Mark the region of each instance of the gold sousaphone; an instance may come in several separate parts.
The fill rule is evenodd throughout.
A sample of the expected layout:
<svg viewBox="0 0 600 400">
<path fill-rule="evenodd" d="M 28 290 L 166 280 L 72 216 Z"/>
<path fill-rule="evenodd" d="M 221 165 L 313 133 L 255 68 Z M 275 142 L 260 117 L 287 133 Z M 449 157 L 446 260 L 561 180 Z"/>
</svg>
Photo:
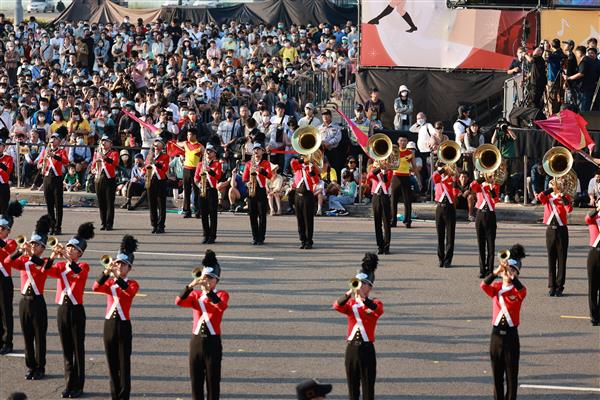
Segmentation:
<svg viewBox="0 0 600 400">
<path fill-rule="evenodd" d="M 300 154 L 306 156 L 320 168 L 322 168 L 323 162 L 323 153 L 320 149 L 321 143 L 321 136 L 316 127 L 307 126 L 297 129 L 292 136 L 292 146 L 295 151 Z"/>
<path fill-rule="evenodd" d="M 387 169 L 397 169 L 400 162 L 399 150 L 398 146 L 392 144 L 391 138 L 381 132 L 370 137 L 367 142 L 366 149 L 367 155 L 373 160 L 385 165 Z"/>
<path fill-rule="evenodd" d="M 500 151 L 495 145 L 489 144 L 483 144 L 477 148 L 473 154 L 474 165 L 477 170 L 484 174 L 493 174 L 495 183 L 502 185 L 506 181 L 507 169 L 506 164 L 502 159 Z"/>
<path fill-rule="evenodd" d="M 456 164 L 461 156 L 461 151 L 460 146 L 457 142 L 450 140 L 446 140 L 440 144 L 437 154 L 438 160 L 442 162 L 454 172 L 451 173 L 456 174 Z"/>
<path fill-rule="evenodd" d="M 544 171 L 562 186 L 562 192 L 563 192 L 573 198 L 576 192 L 578 180 L 576 173 L 572 169 L 573 161 L 573 157 L 570 151 L 564 147 L 556 146 L 548 150 L 543 157 L 542 164 Z"/>
</svg>

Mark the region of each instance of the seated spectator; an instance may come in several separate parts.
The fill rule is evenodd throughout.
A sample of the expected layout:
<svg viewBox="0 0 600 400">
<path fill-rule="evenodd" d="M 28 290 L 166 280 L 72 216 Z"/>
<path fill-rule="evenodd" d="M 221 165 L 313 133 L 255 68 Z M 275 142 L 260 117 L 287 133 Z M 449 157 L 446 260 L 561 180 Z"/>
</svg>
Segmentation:
<svg viewBox="0 0 600 400">
<path fill-rule="evenodd" d="M 458 179 L 455 183 L 455 188 L 456 208 L 459 209 L 467 210 L 467 219 L 471 222 L 475 221 L 474 208 L 476 201 L 476 197 L 475 193 L 471 191 L 470 185 L 472 180 L 469 176 L 468 172 L 462 171 L 459 175 Z"/>
<path fill-rule="evenodd" d="M 126 149 L 122 149 L 120 152 L 119 164 L 116 171 L 117 185 L 116 194 L 122 196 L 127 196 L 127 185 L 131 177 L 132 164 L 131 159 L 129 153 Z"/>
<path fill-rule="evenodd" d="M 243 181 L 242 176 L 242 172 L 244 172 L 239 169 L 242 164 L 237 166 L 232 170 L 232 174 L 230 180 L 230 187 L 228 192 L 228 196 L 230 205 L 230 211 L 235 212 L 241 212 L 243 209 L 243 204 L 248 194 L 247 186 Z"/>
<path fill-rule="evenodd" d="M 83 136 L 78 136 L 75 143 L 76 146 L 68 148 L 68 156 L 69 162 L 75 165 L 76 171 L 79 176 L 80 182 L 85 182 L 87 173 L 88 167 L 92 159 L 92 153 L 89 147 L 85 145 L 85 140 Z"/>
<path fill-rule="evenodd" d="M 63 183 L 63 187 L 64 191 L 72 192 L 73 191 L 79 191 L 81 187 L 81 182 L 80 184 L 79 176 L 76 172 L 75 164 L 70 164 L 68 167 L 68 171 L 64 178 Z"/>
<path fill-rule="evenodd" d="M 329 163 L 327 157 L 323 157 L 323 165 L 320 171 L 320 179 L 319 183 L 315 189 L 315 194 L 316 192 L 318 206 L 316 215 L 322 215 L 322 207 L 328 196 L 335 195 L 339 195 L 340 187 L 336 171 Z"/>
<path fill-rule="evenodd" d="M 357 193 L 358 187 L 353 174 L 350 170 L 347 170 L 342 173 L 342 184 L 340 190 L 340 194 L 330 196 L 328 200 L 329 204 L 329 209 L 336 215 L 344 216 L 350 214 L 344 207 L 344 205 L 350 205 L 354 204 Z"/>
<path fill-rule="evenodd" d="M 271 163 L 271 168 L 273 175 L 272 179 L 267 180 L 267 193 L 270 212 L 271 216 L 277 215 L 281 215 L 282 213 L 281 199 L 285 190 L 284 185 L 284 178 L 278 172 L 279 167 L 275 164 Z"/>
<path fill-rule="evenodd" d="M 140 206 L 143 203 L 147 196 L 145 185 L 145 177 L 146 173 L 144 157 L 141 153 L 137 153 L 134 157 L 134 164 L 131 170 L 131 176 L 127 185 L 126 193 L 127 199 L 126 203 L 120 208 L 130 210 L 134 210 Z M 133 205 L 131 204 L 133 196 L 140 196 L 137 202 Z"/>
<path fill-rule="evenodd" d="M 600 168 L 596 170 L 595 176 L 589 180 L 587 188 L 587 192 L 589 199 L 588 205 L 591 207 L 595 207 L 596 202 L 600 199 Z"/>
</svg>

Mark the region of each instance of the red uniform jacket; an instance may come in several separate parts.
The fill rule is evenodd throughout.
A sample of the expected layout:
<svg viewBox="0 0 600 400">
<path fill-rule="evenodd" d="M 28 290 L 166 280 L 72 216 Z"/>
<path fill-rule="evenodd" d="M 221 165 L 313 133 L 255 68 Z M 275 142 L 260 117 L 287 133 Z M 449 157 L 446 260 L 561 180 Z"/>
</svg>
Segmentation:
<svg viewBox="0 0 600 400">
<path fill-rule="evenodd" d="M 372 299 L 377 306 L 376 310 L 372 310 L 367 307 L 361 302 L 360 303 L 354 298 L 350 298 L 342 307 L 335 301 L 332 308 L 339 312 L 347 315 L 348 321 L 347 340 L 351 340 L 355 336 L 357 329 L 360 333 L 364 342 L 375 342 L 375 332 L 377 320 L 384 313 L 383 304 L 379 299 Z"/>
<path fill-rule="evenodd" d="M 215 292 L 221 301 L 215 304 L 200 290 L 194 290 L 184 299 L 178 296 L 176 299 L 176 305 L 193 309 L 193 334 L 198 335 L 203 321 L 207 326 L 212 335 L 221 335 L 221 323 L 224 312 L 228 306 L 229 294 L 225 291 L 217 291 Z"/>
<path fill-rule="evenodd" d="M 272 174 L 270 163 L 266 160 L 262 160 L 258 165 L 256 179 L 259 188 L 265 188 L 267 179 L 271 179 L 273 175 Z M 252 163 L 252 159 L 246 163 L 244 170 L 242 179 L 246 183 L 250 181 L 250 171 Z M 262 169 L 265 172 L 261 172 Z"/>
<path fill-rule="evenodd" d="M 391 170 L 384 170 L 386 171 L 380 170 L 376 176 L 373 172 L 376 170 L 372 168 L 368 175 L 368 179 L 371 185 L 371 193 L 376 194 L 381 187 L 384 194 L 390 194 L 390 188 L 392 179 L 394 172 Z M 385 175 L 386 180 L 383 179 Z"/>
<path fill-rule="evenodd" d="M 42 174 L 45 176 L 51 175 L 56 176 L 62 176 L 63 172 L 63 167 L 68 164 L 68 159 L 67 154 L 65 150 L 59 148 L 54 152 L 54 156 L 47 158 L 43 173 Z M 47 146 L 41 153 L 39 158 L 38 165 L 41 167 L 44 163 L 43 161 L 48 148 Z"/>
<path fill-rule="evenodd" d="M 454 183 L 454 178 L 451 176 L 442 175 L 436 171 L 432 174 L 432 178 L 435 184 L 435 202 L 442 202 L 443 198 L 447 198 L 449 203 L 454 204 L 455 200 L 455 195 L 453 187 Z"/>
<path fill-rule="evenodd" d="M 500 191 L 500 187 L 497 183 L 491 184 L 487 182 L 480 183 L 476 181 L 473 181 L 470 186 L 471 190 L 476 193 L 477 199 L 476 208 L 481 209 L 487 204 L 489 211 L 495 211 L 495 205 L 499 200 Z M 495 196 L 492 196 L 491 190 L 495 191 L 494 192 Z"/>
<path fill-rule="evenodd" d="M 115 150 L 110 149 L 109 152 L 101 156 L 99 154 L 97 151 L 95 152 L 92 160 L 92 164 L 93 168 L 96 168 L 96 161 L 103 158 L 104 162 L 100 164 L 100 171 L 96 172 L 98 173 L 103 171 L 108 179 L 115 178 L 116 174 L 116 169 L 119 164 L 119 153 Z"/>
<path fill-rule="evenodd" d="M 154 161 L 153 176 L 157 176 L 158 180 L 162 180 L 166 179 L 169 167 L 170 158 L 164 151 L 159 154 L 155 155 L 153 160 L 150 159 L 150 155 L 147 157 L 145 165 L 147 166 L 152 164 Z"/>
<path fill-rule="evenodd" d="M 5 247 L 0 249 L 0 275 L 10 279 L 11 275 L 11 267 L 9 263 L 5 263 L 4 260 L 12 254 L 16 250 L 17 246 L 16 242 L 11 239 L 5 241 Z"/>
<path fill-rule="evenodd" d="M 524 285 L 521 290 L 518 290 L 512 285 L 502 288 L 502 282 L 496 281 L 489 285 L 483 280 L 480 285 L 482 289 L 493 301 L 493 313 L 492 324 L 496 327 L 500 322 L 500 321 L 504 315 L 507 322 L 510 327 L 518 327 L 520 322 L 520 311 L 522 302 L 526 296 L 526 288 Z"/>
<path fill-rule="evenodd" d="M 105 319 L 110 319 L 115 310 L 121 320 L 130 320 L 130 309 L 134 298 L 139 289 L 138 283 L 135 280 L 123 279 L 128 285 L 127 289 L 123 290 L 116 282 L 117 280 L 112 277 L 101 283 L 97 281 L 93 283 L 92 291 L 96 292 L 105 293 L 107 296 L 107 303 Z"/>
<path fill-rule="evenodd" d="M 562 197 L 559 197 L 552 193 L 548 195 L 543 192 L 537 195 L 538 200 L 544 205 L 544 218 L 543 220 L 546 225 L 550 225 L 554 217 L 559 225 L 564 226 L 568 225 L 567 213 L 571 213 L 573 209 L 569 195 L 564 195 L 567 201 L 566 204 Z"/>
<path fill-rule="evenodd" d="M 83 299 L 84 291 L 89 271 L 89 264 L 82 262 L 76 264 L 82 269 L 79 273 L 75 273 L 65 261 L 56 263 L 46 270 L 47 274 L 52 277 L 57 278 L 57 287 L 55 299 L 55 303 L 62 305 L 65 299 L 67 295 L 73 305 L 83 304 Z"/>
<path fill-rule="evenodd" d="M 308 192 L 313 192 L 316 184 L 320 181 L 319 169 L 313 164 L 301 163 L 296 159 L 292 159 L 290 165 L 294 174 L 294 188 L 298 188 L 303 181 Z M 314 176 L 310 176 L 312 172 Z"/>
<path fill-rule="evenodd" d="M 8 184 L 9 180 L 14 168 L 14 164 L 13 159 L 10 155 L 4 154 L 0 156 L 0 184 Z"/>
<path fill-rule="evenodd" d="M 588 224 L 589 234 L 589 245 L 593 247 L 597 247 L 600 242 L 600 217 L 597 212 L 594 212 L 590 215 L 586 215 L 585 220 L 586 224 Z"/>
<path fill-rule="evenodd" d="M 208 163 L 207 174 L 207 180 L 210 188 L 216 188 L 219 181 L 222 175 L 222 164 L 216 159 Z M 201 174 L 204 172 L 203 167 L 203 163 L 199 162 L 197 166 L 195 171 L 194 178 L 195 182 L 201 182 Z"/>
<path fill-rule="evenodd" d="M 21 293 L 25 294 L 30 286 L 33 292 L 37 295 L 43 295 L 45 284 L 47 277 L 43 267 L 47 259 L 40 259 L 44 262 L 39 266 L 32 262 L 30 256 L 22 256 L 13 261 L 10 255 L 4 258 L 4 265 L 7 267 L 16 269 L 20 271 L 21 283 Z"/>
</svg>

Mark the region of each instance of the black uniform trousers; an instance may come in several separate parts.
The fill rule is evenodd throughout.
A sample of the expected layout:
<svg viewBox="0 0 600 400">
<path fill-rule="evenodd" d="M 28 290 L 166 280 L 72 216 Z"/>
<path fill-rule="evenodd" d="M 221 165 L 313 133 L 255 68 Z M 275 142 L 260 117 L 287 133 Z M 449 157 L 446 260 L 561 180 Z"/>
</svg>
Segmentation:
<svg viewBox="0 0 600 400">
<path fill-rule="evenodd" d="M 11 347 L 13 346 L 13 330 L 14 332 L 13 323 L 13 307 L 14 287 L 13 282 L 11 277 L 5 277 L 0 272 L 0 348 L 5 345 Z"/>
<path fill-rule="evenodd" d="M 200 210 L 204 238 L 209 239 L 216 239 L 217 233 L 218 209 L 218 192 L 216 188 L 207 187 L 206 192 L 206 197 L 198 197 L 199 210 Z"/>
<path fill-rule="evenodd" d="M 495 243 L 497 228 L 496 216 L 495 212 L 491 211 L 477 210 L 475 225 L 476 226 L 477 238 L 479 253 L 479 258 L 480 274 L 487 275 L 493 271 L 495 252 Z"/>
<path fill-rule="evenodd" d="M 99 179 L 95 183 L 95 187 L 99 210 L 100 211 L 101 225 L 104 227 L 112 228 L 114 221 L 115 196 L 117 183 L 115 178 L 107 178 L 105 174 L 102 172 Z"/>
<path fill-rule="evenodd" d="M 111 318 L 105 320 L 103 336 L 105 351 L 109 368 L 111 396 L 113 400 L 127 400 L 130 398 L 131 384 L 131 365 L 130 360 L 132 349 L 132 326 L 129 320 L 122 321 L 115 312 Z"/>
<path fill-rule="evenodd" d="M 51 173 L 48 176 L 44 176 L 43 183 L 44 195 L 47 207 L 47 211 L 53 222 L 55 229 L 60 229 L 62 225 L 63 211 L 63 180 L 62 176 L 56 176 Z"/>
<path fill-rule="evenodd" d="M 548 253 L 548 287 L 557 290 L 563 290 L 566 277 L 566 266 L 569 238 L 568 233 L 568 229 L 566 225 L 561 226 L 552 224 L 547 227 L 546 236 L 546 245 Z"/>
<path fill-rule="evenodd" d="M 436 227 L 438 239 L 438 257 L 440 266 L 447 267 L 451 265 L 453 256 L 455 237 L 456 215 L 456 211 L 454 205 L 449 203 L 438 203 L 436 210 Z"/>
<path fill-rule="evenodd" d="M 268 204 L 266 190 L 258 186 L 257 184 L 255 196 L 248 198 L 248 206 L 250 222 L 252 232 L 253 240 L 258 242 L 262 242 L 265 240 L 267 221 L 267 214 Z"/>
<path fill-rule="evenodd" d="M 222 345 L 220 336 L 209 335 L 205 337 L 202 335 L 193 335 L 190 341 L 189 361 L 192 390 L 192 398 L 195 400 L 204 400 L 204 382 L 206 381 L 207 400 L 218 400 L 220 396 L 221 364 L 222 358 Z"/>
<path fill-rule="evenodd" d="M 10 187 L 8 183 L 0 183 L 0 214 L 5 214 L 6 210 L 10 201 Z"/>
<path fill-rule="evenodd" d="M 374 193 L 372 197 L 372 205 L 376 239 L 378 248 L 381 250 L 389 249 L 391 238 L 391 230 L 390 228 L 392 219 L 391 217 L 390 196 L 383 193 Z"/>
<path fill-rule="evenodd" d="M 315 197 L 313 192 L 306 190 L 304 190 L 301 194 L 297 189 L 294 198 L 294 207 L 296 215 L 298 228 L 299 237 L 302 244 L 313 244 L 314 218 L 314 213 Z"/>
<path fill-rule="evenodd" d="M 86 316 L 83 304 L 73 305 L 67 297 L 61 306 L 60 304 L 57 310 L 57 325 L 63 351 L 65 375 L 66 390 L 71 391 L 83 390 L 85 378 L 85 348 L 84 344 L 85 338 Z"/>
<path fill-rule="evenodd" d="M 166 180 L 159 180 L 155 175 L 151 181 L 149 189 L 147 190 L 148 194 L 148 201 L 150 212 L 151 225 L 155 228 L 160 229 L 160 228 L 164 229 L 166 220 L 166 209 L 167 187 Z"/>
<path fill-rule="evenodd" d="M 588 277 L 589 293 L 588 291 L 589 301 L 590 315 L 592 322 L 600 323 L 600 248 L 596 247 L 592 247 L 588 253 L 587 266 Z"/>
<path fill-rule="evenodd" d="M 183 211 L 186 215 L 191 213 L 191 195 L 193 191 L 194 197 L 194 206 L 196 213 L 199 213 L 199 189 L 194 180 L 195 169 L 191 169 L 183 168 L 183 186 L 184 196 Z"/>
<path fill-rule="evenodd" d="M 350 400 L 360 400 L 360 388 L 362 383 L 363 395 L 362 400 L 375 400 L 374 390 L 376 377 L 376 355 L 374 346 L 372 342 L 366 342 L 360 343 L 348 342 L 345 354 L 345 365 L 349 397 Z"/>
<path fill-rule="evenodd" d="M 506 328 L 504 329 L 494 328 L 491 335 L 490 344 L 490 353 L 492 368 L 494 379 L 494 396 L 495 400 L 517 400 L 518 378 L 518 374 L 520 351 L 520 345 L 518 332 L 517 328 Z M 504 383 L 506 375 L 506 394 L 504 388 Z"/>
<path fill-rule="evenodd" d="M 396 226 L 397 222 L 397 212 L 398 208 L 397 205 L 400 199 L 400 195 L 402 196 L 404 207 L 404 223 L 408 225 L 411 221 L 412 211 L 412 198 L 411 181 L 410 176 L 398 176 L 394 175 L 391 184 L 391 191 L 392 213 L 391 218 L 392 226 Z"/>
<path fill-rule="evenodd" d="M 24 336 L 25 348 L 25 357 L 26 367 L 30 370 L 37 370 L 44 371 L 46 360 L 46 339 L 48 320 L 46 303 L 43 295 L 23 295 L 19 305 L 19 312 L 22 331 Z"/>
</svg>

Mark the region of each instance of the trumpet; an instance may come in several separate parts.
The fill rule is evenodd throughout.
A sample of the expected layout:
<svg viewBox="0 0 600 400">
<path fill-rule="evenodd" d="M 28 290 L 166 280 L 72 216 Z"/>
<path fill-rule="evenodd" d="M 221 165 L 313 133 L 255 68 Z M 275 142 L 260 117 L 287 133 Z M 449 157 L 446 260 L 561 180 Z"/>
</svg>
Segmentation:
<svg viewBox="0 0 600 400">
<path fill-rule="evenodd" d="M 106 269 L 112 264 L 113 260 L 109 255 L 102 255 L 100 258 L 100 262 L 102 266 Z"/>
<path fill-rule="evenodd" d="M 54 236 L 49 236 L 47 242 L 48 247 L 52 248 L 53 249 L 59 245 L 59 243 L 58 238 Z"/>
<path fill-rule="evenodd" d="M 200 278 L 202 275 L 203 268 L 201 267 L 197 267 L 191 273 L 194 278 Z"/>
<path fill-rule="evenodd" d="M 504 249 L 497 252 L 497 256 L 501 263 L 502 262 L 507 261 L 510 257 L 510 250 L 506 249 Z"/>
<path fill-rule="evenodd" d="M 352 278 L 349 282 L 349 288 L 354 291 L 358 291 L 362 286 L 362 282 L 360 279 L 356 278 Z"/>
<path fill-rule="evenodd" d="M 15 241 L 19 247 L 23 246 L 27 241 L 27 240 L 26 236 L 22 235 L 20 235 L 15 238 Z"/>
<path fill-rule="evenodd" d="M 154 172 L 155 164 L 154 157 L 155 159 L 155 153 L 153 149 L 150 149 L 149 153 L 148 154 L 147 159 L 151 160 L 149 164 L 145 166 L 145 189 L 149 189 L 151 184 L 152 178 Z"/>
</svg>

